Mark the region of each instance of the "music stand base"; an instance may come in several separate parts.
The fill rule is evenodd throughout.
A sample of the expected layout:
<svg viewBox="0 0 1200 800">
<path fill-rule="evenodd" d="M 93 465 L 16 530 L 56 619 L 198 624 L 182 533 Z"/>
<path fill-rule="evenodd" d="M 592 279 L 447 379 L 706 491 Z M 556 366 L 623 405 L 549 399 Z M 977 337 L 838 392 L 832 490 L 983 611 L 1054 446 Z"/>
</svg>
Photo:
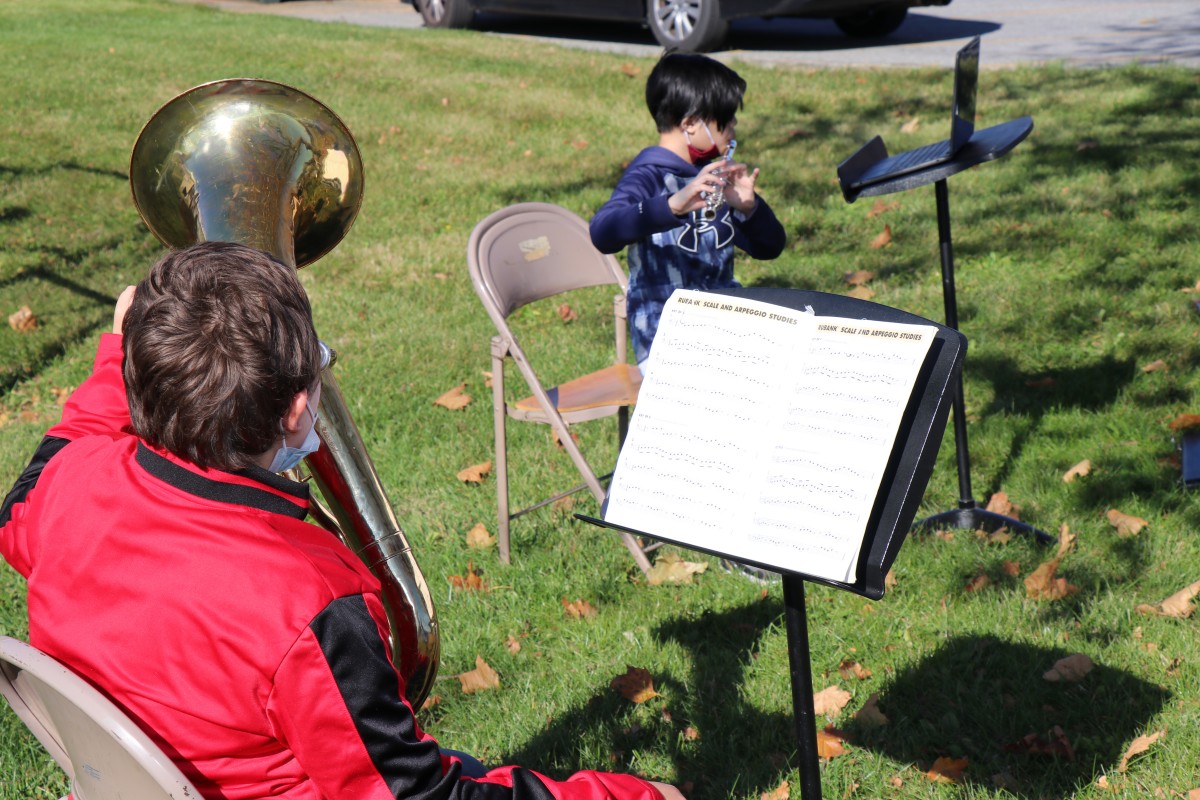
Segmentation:
<svg viewBox="0 0 1200 800">
<path fill-rule="evenodd" d="M 955 529 L 982 530 L 991 533 L 1003 528 L 1020 533 L 1032 534 L 1040 544 L 1052 544 L 1056 542 L 1056 538 L 1033 526 L 1007 516 L 971 505 L 933 515 L 917 522 L 914 527 L 933 529 Z"/>
</svg>

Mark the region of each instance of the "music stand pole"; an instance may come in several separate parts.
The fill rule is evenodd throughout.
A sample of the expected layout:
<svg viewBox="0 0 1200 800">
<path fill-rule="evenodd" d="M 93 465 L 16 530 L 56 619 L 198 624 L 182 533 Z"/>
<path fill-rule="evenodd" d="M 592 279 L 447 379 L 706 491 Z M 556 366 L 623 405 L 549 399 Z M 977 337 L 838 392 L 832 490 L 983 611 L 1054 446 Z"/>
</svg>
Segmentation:
<svg viewBox="0 0 1200 800">
<path fill-rule="evenodd" d="M 983 529 L 991 532 L 1003 527 L 1035 535 L 1039 542 L 1048 543 L 1055 541 L 1053 537 L 1031 525 L 998 513 L 979 508 L 973 496 L 970 478 L 970 467 L 962 372 L 956 379 L 952 404 L 959 489 L 959 497 L 957 509 L 930 516 L 916 523 L 920 527 L 935 528 L 948 525 L 960 529 Z M 946 326 L 958 330 L 957 310 L 954 277 L 954 268 L 947 181 L 944 177 L 934 183 Z"/>
<path fill-rule="evenodd" d="M 801 781 L 801 800 L 821 800 L 821 782 L 812 681 L 812 674 L 805 605 L 804 581 L 794 574 L 784 573 L 783 578 L 783 587 L 794 712 L 794 718 L 799 746 L 798 752 Z"/>
</svg>

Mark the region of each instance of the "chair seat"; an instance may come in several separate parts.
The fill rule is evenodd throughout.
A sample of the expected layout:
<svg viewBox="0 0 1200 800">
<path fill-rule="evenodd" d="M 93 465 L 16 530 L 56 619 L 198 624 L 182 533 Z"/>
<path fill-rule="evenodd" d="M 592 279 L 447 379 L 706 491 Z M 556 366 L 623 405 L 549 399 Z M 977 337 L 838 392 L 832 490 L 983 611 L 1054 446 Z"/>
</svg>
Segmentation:
<svg viewBox="0 0 1200 800">
<path fill-rule="evenodd" d="M 561 415 L 582 414 L 593 410 L 635 405 L 643 377 L 637 367 L 629 364 L 615 364 L 606 368 L 572 380 L 547 390 L 550 399 Z M 531 395 L 515 402 L 509 406 L 510 416 L 527 420 L 545 417 L 536 398 Z"/>
</svg>

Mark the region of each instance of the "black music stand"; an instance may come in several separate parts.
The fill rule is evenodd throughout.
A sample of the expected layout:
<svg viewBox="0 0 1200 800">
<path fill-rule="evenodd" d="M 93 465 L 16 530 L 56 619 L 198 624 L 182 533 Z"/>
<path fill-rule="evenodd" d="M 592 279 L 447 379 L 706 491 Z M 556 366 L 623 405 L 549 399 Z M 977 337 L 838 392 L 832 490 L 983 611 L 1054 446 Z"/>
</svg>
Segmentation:
<svg viewBox="0 0 1200 800">
<path fill-rule="evenodd" d="M 947 178 L 976 165 L 1002 157 L 1028 136 L 1033 127 L 1032 117 L 1025 116 L 977 132 L 950 161 L 911 173 L 883 178 L 861 186 L 853 185 L 867 168 L 889 155 L 881 137 L 876 136 L 838 166 L 838 177 L 845 200 L 850 204 L 859 198 L 905 191 L 934 183 L 935 191 L 946 325 L 958 329 Z M 970 468 L 962 378 L 960 374 L 953 399 L 953 414 L 959 487 L 958 508 L 924 518 L 917 525 L 928 528 L 948 526 L 960 529 L 979 529 L 994 531 L 1003 528 L 1034 534 L 1040 543 L 1053 543 L 1055 538 L 1031 525 L 979 507 L 973 496 L 970 479 Z"/>
<path fill-rule="evenodd" d="M 937 332 L 910 398 L 865 531 L 854 582 L 845 583 L 788 571 L 743 557 L 737 553 L 702 550 L 711 554 L 782 573 L 795 723 L 799 746 L 802 800 L 821 800 L 820 772 L 804 591 L 806 580 L 853 592 L 873 600 L 883 596 L 888 572 L 911 525 L 932 472 L 951 405 L 947 400 L 948 390 L 960 375 L 967 339 L 955 329 L 897 309 L 846 296 L 812 291 L 770 288 L 723 289 L 714 293 L 764 302 L 799 310 L 811 307 L 818 315 L 935 326 Z M 695 549 L 694 545 L 677 542 L 653 534 L 614 525 L 603 520 L 577 514 L 577 518 L 597 525 Z"/>
</svg>

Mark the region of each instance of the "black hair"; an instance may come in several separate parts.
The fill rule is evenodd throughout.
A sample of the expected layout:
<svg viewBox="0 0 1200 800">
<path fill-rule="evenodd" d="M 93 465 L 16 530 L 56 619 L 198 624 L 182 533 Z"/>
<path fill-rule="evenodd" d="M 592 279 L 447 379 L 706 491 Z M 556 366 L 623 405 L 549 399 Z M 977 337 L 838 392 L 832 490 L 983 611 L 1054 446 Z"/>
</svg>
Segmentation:
<svg viewBox="0 0 1200 800">
<path fill-rule="evenodd" d="M 688 117 L 715 121 L 720 130 L 728 126 L 742 105 L 747 84 L 736 72 L 719 61 L 703 55 L 684 53 L 667 53 L 658 61 L 646 83 L 646 103 L 659 132 L 666 132 L 679 125 Z"/>
</svg>

